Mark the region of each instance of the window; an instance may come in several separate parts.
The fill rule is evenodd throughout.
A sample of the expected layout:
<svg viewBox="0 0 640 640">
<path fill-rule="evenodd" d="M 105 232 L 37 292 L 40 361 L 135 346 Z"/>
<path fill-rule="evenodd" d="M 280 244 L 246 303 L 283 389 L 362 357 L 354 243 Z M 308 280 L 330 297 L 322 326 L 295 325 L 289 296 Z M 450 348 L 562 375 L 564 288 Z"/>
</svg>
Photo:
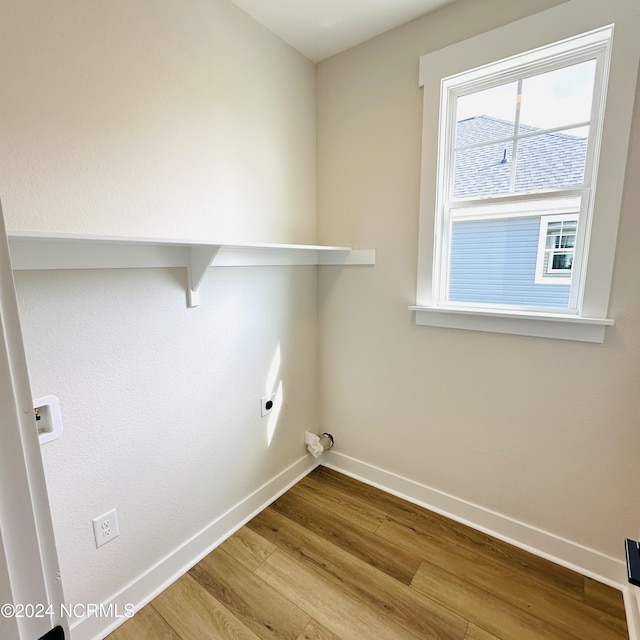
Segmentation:
<svg viewBox="0 0 640 640">
<path fill-rule="evenodd" d="M 585 260 L 573 258 L 587 253 L 586 245 L 597 143 L 605 92 L 603 80 L 612 30 L 607 28 L 444 79 L 441 91 L 441 117 L 443 121 L 438 150 L 440 185 L 436 197 L 437 257 L 435 289 L 440 306 L 483 306 L 542 312 L 560 309 L 576 313 L 580 305 L 579 276 L 570 278 L 572 268 L 578 272 Z M 561 198 L 574 200 L 577 224 L 570 252 L 546 251 L 539 244 L 545 213 Z M 551 260 L 538 274 L 538 256 Z M 527 212 L 522 218 L 523 204 Z"/>
<path fill-rule="evenodd" d="M 581 16 L 579 2 L 570 1 L 561 6 L 421 58 L 421 84 L 424 88 L 423 152 L 418 290 L 416 321 L 420 324 L 602 342 L 606 325 L 614 324 L 606 315 L 621 198 L 639 49 L 636 43 L 629 61 L 633 30 L 629 24 L 611 24 L 596 16 Z M 631 3 L 612 1 L 631 23 L 638 23 L 638 15 L 626 16 Z M 548 43 L 552 31 L 565 36 Z M 615 110 L 625 116 L 611 124 Z M 588 28 L 574 36 L 582 21 Z M 506 54 L 491 59 L 490 50 Z M 613 52 L 614 30 L 616 45 L 623 53 Z M 595 28 L 591 20 L 607 25 Z M 439 102 L 433 96 L 437 87 Z"/>
<path fill-rule="evenodd" d="M 564 281 L 570 285 L 578 222 L 578 214 L 563 216 L 545 216 L 541 218 L 536 267 L 535 283 L 556 285 Z"/>
<path fill-rule="evenodd" d="M 458 204 L 451 207 L 449 230 L 448 268 L 445 292 L 448 306 L 522 308 L 527 305 L 536 309 L 567 309 L 570 303 L 573 257 L 580 204 L 580 197 L 533 198 L 486 204 Z M 569 238 L 570 227 L 566 226 L 558 244 L 573 244 L 570 250 L 546 246 L 554 240 L 547 237 L 547 227 L 553 233 L 558 225 L 570 225 L 573 219 L 573 235 Z M 568 268 L 561 268 L 561 261 L 571 252 L 571 260 Z"/>
</svg>

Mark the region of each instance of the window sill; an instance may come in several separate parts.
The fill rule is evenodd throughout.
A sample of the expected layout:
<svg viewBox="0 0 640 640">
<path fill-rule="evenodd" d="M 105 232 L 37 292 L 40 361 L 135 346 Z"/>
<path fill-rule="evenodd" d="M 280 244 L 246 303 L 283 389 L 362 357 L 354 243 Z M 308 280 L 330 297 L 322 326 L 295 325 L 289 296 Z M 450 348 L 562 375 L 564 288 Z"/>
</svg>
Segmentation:
<svg viewBox="0 0 640 640">
<path fill-rule="evenodd" d="M 604 342 L 606 326 L 613 326 L 614 320 L 605 318 L 592 318 L 563 314 L 530 313 L 499 310 L 410 306 L 410 310 L 415 311 L 415 319 L 417 325 L 500 333 L 598 343 Z"/>
</svg>

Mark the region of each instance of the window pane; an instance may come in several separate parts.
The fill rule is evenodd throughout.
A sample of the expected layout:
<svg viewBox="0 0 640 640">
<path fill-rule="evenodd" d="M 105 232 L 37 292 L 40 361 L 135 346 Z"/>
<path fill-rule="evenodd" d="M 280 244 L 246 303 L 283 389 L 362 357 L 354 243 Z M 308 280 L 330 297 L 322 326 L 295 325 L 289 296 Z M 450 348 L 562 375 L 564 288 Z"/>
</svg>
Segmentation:
<svg viewBox="0 0 640 640">
<path fill-rule="evenodd" d="M 572 266 L 573 257 L 573 253 L 554 253 L 552 261 L 552 270 L 570 270 Z"/>
<path fill-rule="evenodd" d="M 520 120 L 520 133 L 526 132 L 533 128 L 542 128 L 546 129 L 590 121 L 596 63 L 594 59 L 573 65 L 524 79 L 522 85 Z"/>
<path fill-rule="evenodd" d="M 583 183 L 587 146 L 588 129 L 583 128 L 559 133 L 543 134 L 519 140 L 517 153 L 515 191 L 518 192 L 579 185 Z"/>
<path fill-rule="evenodd" d="M 553 223 L 549 223 L 547 229 L 546 248 L 558 248 L 558 238 L 561 231 L 562 223 L 560 222 L 555 222 Z"/>
<path fill-rule="evenodd" d="M 517 82 L 512 82 L 507 84 L 459 97 L 456 102 L 457 137 L 456 147 L 490 141 L 514 135 L 517 97 Z"/>
<path fill-rule="evenodd" d="M 571 235 L 562 235 L 559 242 L 559 248 L 574 248 L 575 244 L 575 235 L 573 234 Z"/>
<path fill-rule="evenodd" d="M 504 305 L 518 305 L 538 307 L 569 308 L 570 283 L 558 284 L 535 284 L 541 216 L 529 217 L 514 217 L 453 221 L 451 231 L 451 241 L 448 296 L 450 302 L 465 302 Z M 561 263 L 565 254 L 559 254 Z"/>
<path fill-rule="evenodd" d="M 508 193 L 510 188 L 511 172 L 511 158 L 512 144 L 492 144 L 459 151 L 455 152 L 455 166 L 453 194 L 455 198 L 475 197 L 485 195 Z"/>
</svg>

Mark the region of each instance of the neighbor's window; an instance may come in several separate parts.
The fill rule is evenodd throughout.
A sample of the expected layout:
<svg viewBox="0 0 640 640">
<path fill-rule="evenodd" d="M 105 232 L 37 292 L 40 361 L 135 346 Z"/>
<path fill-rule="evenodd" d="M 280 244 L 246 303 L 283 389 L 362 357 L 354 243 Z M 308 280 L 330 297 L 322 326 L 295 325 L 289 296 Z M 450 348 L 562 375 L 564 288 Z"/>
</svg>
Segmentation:
<svg viewBox="0 0 640 640">
<path fill-rule="evenodd" d="M 577 232 L 578 214 L 562 216 L 545 216 L 541 218 L 535 280 L 536 284 L 570 284 Z"/>
<path fill-rule="evenodd" d="M 607 28 L 444 79 L 441 86 L 441 128 L 439 137 L 433 287 L 436 306 L 456 308 L 494 308 L 534 312 L 579 313 L 581 305 L 581 271 L 586 262 L 604 100 L 606 64 L 613 29 Z"/>
</svg>

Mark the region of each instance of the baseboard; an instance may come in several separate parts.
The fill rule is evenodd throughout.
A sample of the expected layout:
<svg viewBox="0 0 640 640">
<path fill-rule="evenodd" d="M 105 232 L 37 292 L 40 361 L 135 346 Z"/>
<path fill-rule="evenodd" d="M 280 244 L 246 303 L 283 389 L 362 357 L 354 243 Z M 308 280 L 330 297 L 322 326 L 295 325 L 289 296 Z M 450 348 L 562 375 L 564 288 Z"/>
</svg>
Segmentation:
<svg viewBox="0 0 640 640">
<path fill-rule="evenodd" d="M 622 589 L 624 601 L 630 640 L 640 640 L 640 589 L 627 584 L 623 591 Z"/>
<path fill-rule="evenodd" d="M 509 543 L 621 590 L 627 586 L 625 563 L 597 551 L 456 497 L 332 450 L 323 456 L 321 464 L 445 516 L 484 532 Z"/>
<path fill-rule="evenodd" d="M 367 463 L 332 450 L 322 455 L 321 464 L 418 505 L 493 536 L 553 562 L 621 590 L 624 600 L 630 640 L 640 640 L 640 590 L 628 585 L 625 563 L 592 549 L 453 496 Z"/>
<path fill-rule="evenodd" d="M 324 454 L 318 462 L 305 455 L 248 496 L 105 602 L 104 607 L 123 612 L 126 604 L 133 603 L 136 611 L 144 606 L 253 517 L 312 470 L 319 463 L 488 534 L 621 590 L 624 596 L 630 640 L 640 640 L 640 612 L 635 590 L 627 584 L 625 563 L 568 540 L 372 465 L 332 450 Z M 70 626 L 71 640 L 101 640 L 125 621 L 92 616 L 79 620 Z"/>
<path fill-rule="evenodd" d="M 113 611 L 126 611 L 125 605 L 132 603 L 137 611 L 149 602 L 247 522 L 312 470 L 319 463 L 306 454 L 218 518 L 106 601 L 104 607 Z M 126 618 L 116 619 L 91 616 L 73 623 L 70 628 L 71 640 L 101 640 L 124 622 Z"/>
</svg>

